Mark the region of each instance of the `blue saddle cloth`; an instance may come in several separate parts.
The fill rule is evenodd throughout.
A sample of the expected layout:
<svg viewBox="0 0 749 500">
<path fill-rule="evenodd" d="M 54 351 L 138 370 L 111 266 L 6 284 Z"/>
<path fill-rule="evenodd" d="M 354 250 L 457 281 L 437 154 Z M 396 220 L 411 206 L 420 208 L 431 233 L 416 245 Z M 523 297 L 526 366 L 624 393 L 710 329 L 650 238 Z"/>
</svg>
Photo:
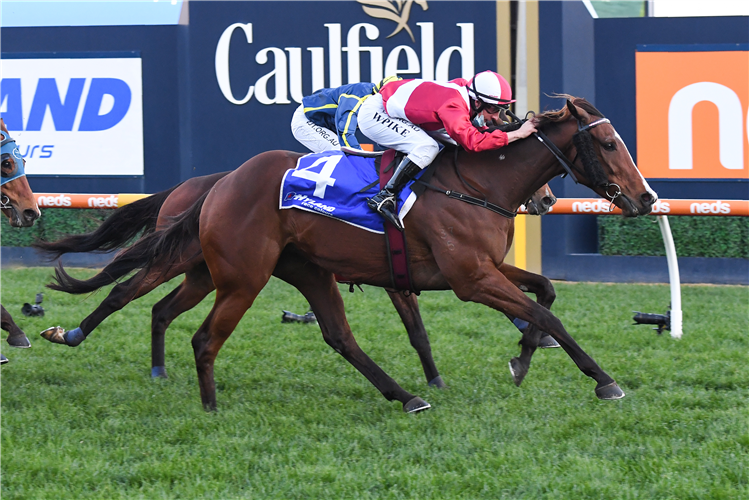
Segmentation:
<svg viewBox="0 0 749 500">
<path fill-rule="evenodd" d="M 329 151 L 324 153 L 310 154 L 302 157 L 298 160 L 296 168 L 288 170 L 285 174 L 281 184 L 279 209 L 295 208 L 331 217 L 368 231 L 380 234 L 384 234 L 384 219 L 366 205 L 366 200 L 379 192 L 379 179 L 374 158 L 350 156 L 340 151 Z M 411 190 L 412 180 L 399 193 L 398 203 L 399 215 L 402 221 L 417 197 Z M 417 178 L 422 175 L 423 171 L 418 174 Z"/>
</svg>

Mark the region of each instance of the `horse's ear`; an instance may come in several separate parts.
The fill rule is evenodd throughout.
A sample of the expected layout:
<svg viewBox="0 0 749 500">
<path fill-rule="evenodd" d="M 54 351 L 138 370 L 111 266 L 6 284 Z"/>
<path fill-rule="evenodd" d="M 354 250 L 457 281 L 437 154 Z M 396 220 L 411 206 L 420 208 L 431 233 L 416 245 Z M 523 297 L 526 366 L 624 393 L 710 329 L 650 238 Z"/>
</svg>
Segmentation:
<svg viewBox="0 0 749 500">
<path fill-rule="evenodd" d="M 569 100 L 567 100 L 566 103 L 567 107 L 570 112 L 576 119 L 580 120 L 581 118 L 579 113 L 575 105 Z"/>
</svg>

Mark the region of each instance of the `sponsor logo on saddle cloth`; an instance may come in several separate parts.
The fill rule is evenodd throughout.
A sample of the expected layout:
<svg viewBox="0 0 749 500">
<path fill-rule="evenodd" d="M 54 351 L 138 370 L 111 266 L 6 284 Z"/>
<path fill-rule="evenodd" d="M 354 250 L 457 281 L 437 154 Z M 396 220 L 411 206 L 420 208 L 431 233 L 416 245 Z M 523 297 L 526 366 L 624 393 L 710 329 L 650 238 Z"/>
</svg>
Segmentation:
<svg viewBox="0 0 749 500">
<path fill-rule="evenodd" d="M 379 192 L 379 180 L 375 164 L 375 159 L 348 155 L 340 151 L 329 151 L 322 153 L 305 155 L 299 159 L 296 168 L 287 171 L 282 181 L 279 204 L 279 209 L 295 208 L 331 217 L 368 231 L 380 234 L 384 234 L 384 219 L 366 206 L 366 200 Z M 398 201 L 399 215 L 402 221 L 415 201 L 417 196 L 411 190 L 412 181 L 400 192 Z"/>
</svg>

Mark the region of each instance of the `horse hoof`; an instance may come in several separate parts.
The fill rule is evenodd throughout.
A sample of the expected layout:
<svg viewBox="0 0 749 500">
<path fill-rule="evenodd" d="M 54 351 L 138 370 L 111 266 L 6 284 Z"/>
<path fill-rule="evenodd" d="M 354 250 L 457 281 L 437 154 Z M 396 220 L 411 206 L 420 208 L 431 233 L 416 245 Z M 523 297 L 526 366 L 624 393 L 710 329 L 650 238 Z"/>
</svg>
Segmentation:
<svg viewBox="0 0 749 500">
<path fill-rule="evenodd" d="M 165 366 L 154 366 L 153 368 L 152 366 L 151 377 L 154 378 L 164 378 L 164 379 L 168 378 Z"/>
<path fill-rule="evenodd" d="M 550 335 L 546 334 L 539 341 L 538 348 L 561 348 L 560 344 Z"/>
<path fill-rule="evenodd" d="M 447 387 L 446 383 L 444 383 L 443 379 L 439 376 L 435 377 L 435 378 L 428 382 L 428 386 L 442 389 Z"/>
<path fill-rule="evenodd" d="M 65 331 L 62 327 L 59 326 L 55 327 L 51 327 L 41 332 L 40 335 L 45 339 L 53 343 L 66 344 L 64 337 Z"/>
<path fill-rule="evenodd" d="M 0 354 L 0 364 L 5 364 L 9 362 L 9 359 L 4 356 L 5 355 Z"/>
<path fill-rule="evenodd" d="M 615 382 L 609 384 L 602 387 L 596 387 L 595 392 L 597 397 L 602 400 L 615 400 L 623 398 L 625 394 Z"/>
<path fill-rule="evenodd" d="M 41 332 L 40 335 L 47 340 L 54 343 L 63 344 L 73 347 L 77 346 L 87 338 L 80 328 L 76 328 L 68 332 L 66 332 L 62 327 L 58 326 L 49 328 Z"/>
<path fill-rule="evenodd" d="M 85 340 L 86 338 L 85 334 L 82 331 L 79 327 L 72 330 L 62 335 L 67 345 L 73 347 L 77 346 Z"/>
<path fill-rule="evenodd" d="M 403 405 L 404 412 L 409 413 L 416 413 L 431 408 L 431 405 L 425 401 L 421 398 L 417 396 L 412 399 Z"/>
<path fill-rule="evenodd" d="M 512 358 L 509 363 L 509 369 L 513 378 L 515 385 L 519 387 L 527 374 L 528 370 L 522 364 L 518 358 Z"/>
<path fill-rule="evenodd" d="M 31 344 L 29 340 L 25 334 L 19 334 L 17 335 L 9 335 L 6 340 L 9 345 L 18 348 L 30 348 Z"/>
</svg>

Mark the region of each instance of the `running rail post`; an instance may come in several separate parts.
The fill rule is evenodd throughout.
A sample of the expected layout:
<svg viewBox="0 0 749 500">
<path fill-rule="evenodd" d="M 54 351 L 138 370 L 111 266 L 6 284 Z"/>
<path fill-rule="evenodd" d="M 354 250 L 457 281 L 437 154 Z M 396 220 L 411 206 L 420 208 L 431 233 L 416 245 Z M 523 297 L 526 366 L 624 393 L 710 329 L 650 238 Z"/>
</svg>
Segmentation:
<svg viewBox="0 0 749 500">
<path fill-rule="evenodd" d="M 682 336 L 682 315 L 680 285 L 680 279 L 677 256 L 667 216 L 657 216 L 664 243 L 667 259 L 669 274 L 671 300 L 670 323 L 670 333 L 673 338 L 680 339 Z"/>
</svg>

